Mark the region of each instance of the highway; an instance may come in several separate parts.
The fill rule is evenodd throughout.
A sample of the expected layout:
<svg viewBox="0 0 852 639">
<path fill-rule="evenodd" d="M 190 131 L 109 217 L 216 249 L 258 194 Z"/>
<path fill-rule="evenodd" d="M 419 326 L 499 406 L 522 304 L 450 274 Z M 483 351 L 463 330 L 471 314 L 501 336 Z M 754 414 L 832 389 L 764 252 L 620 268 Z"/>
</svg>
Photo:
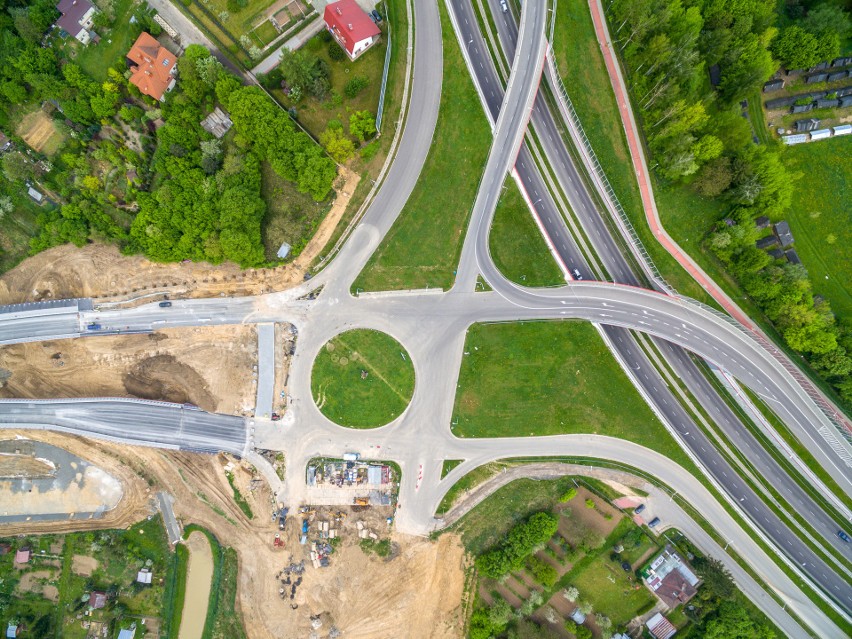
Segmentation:
<svg viewBox="0 0 852 639">
<path fill-rule="evenodd" d="M 505 174 L 517 153 L 517 172 L 549 208 L 539 209 L 564 247 L 558 254 L 567 264 L 583 266 L 579 252 L 535 170 L 522 140 L 541 71 L 546 13 L 539 3 L 525 2 L 521 29 L 525 35 L 514 62 L 507 96 L 496 103 L 495 137 L 463 247 L 457 283 L 450 292 L 412 292 L 353 297 L 348 293 L 352 282 L 399 215 L 423 167 L 437 122 L 442 67 L 440 23 L 435 2 L 414 3 L 416 30 L 410 110 L 395 159 L 375 200 L 334 261 L 311 281 L 288 291 L 249 298 L 175 300 L 168 310 L 149 304 L 130 309 L 31 314 L 0 319 L 0 340 L 4 343 L 83 333 L 92 321 L 101 325 L 99 331 L 142 331 L 173 326 L 290 322 L 299 328 L 299 342 L 290 367 L 292 405 L 281 422 L 258 421 L 248 425 L 242 419 L 170 405 L 130 400 L 89 400 L 13 401 L 0 404 L 0 423 L 12 427 L 44 427 L 134 444 L 253 455 L 252 446 L 285 451 L 288 460 L 286 481 L 279 498 L 297 504 L 305 484 L 305 461 L 318 454 L 337 456 L 348 450 L 360 451 L 365 458 L 393 459 L 402 465 L 401 507 L 396 521 L 400 531 L 424 534 L 441 524 L 432 517 L 441 495 L 463 472 L 495 458 L 536 455 L 580 455 L 644 465 L 696 505 L 802 620 L 824 637 L 844 636 L 753 541 L 756 532 L 741 529 L 700 483 L 682 468 L 650 450 L 620 440 L 581 435 L 550 438 L 457 439 L 449 428 L 467 328 L 475 322 L 575 318 L 606 326 L 605 335 L 616 345 L 620 337 L 630 343 L 616 352 L 627 361 L 640 362 L 639 377 L 654 393 L 654 405 L 694 451 L 705 447 L 711 475 L 718 482 L 729 470 L 712 468 L 715 448 L 705 441 L 625 329 L 638 330 L 671 342 L 719 365 L 771 403 L 799 439 L 820 441 L 819 429 L 832 427 L 795 381 L 750 335 L 688 300 L 619 284 L 579 282 L 547 290 L 526 289 L 508 282 L 493 266 L 486 246 L 490 220 Z M 408 409 L 388 426 L 368 431 L 356 431 L 331 424 L 317 409 L 310 391 L 310 370 L 320 347 L 335 334 L 353 327 L 368 327 L 388 332 L 405 346 L 415 367 L 416 389 Z M 776 521 L 763 503 L 732 477 L 727 485 L 733 495 L 746 495 L 739 504 L 771 539 L 802 565 L 796 566 L 847 609 L 852 611 L 852 596 L 848 582 L 815 559 L 805 545 Z M 803 636 L 788 615 L 767 605 L 768 614 L 792 636 Z M 474 294 L 472 283 L 480 272 L 496 291 Z M 442 459 L 467 460 L 441 481 Z M 845 490 L 852 487 L 847 469 L 834 469 Z M 299 298 L 322 285 L 322 295 L 310 301 Z M 480 48 L 483 66 L 492 66 Z M 463 10 L 463 2 L 455 0 L 452 7 Z"/>
<path fill-rule="evenodd" d="M 739 506 L 752 521 L 809 575 L 819 583 L 830 583 L 835 595 L 843 590 L 843 582 L 852 576 L 845 567 L 834 564 L 830 568 L 802 542 L 797 534 L 787 528 L 730 466 L 673 395 L 672 391 L 627 331 L 607 326 L 602 329 L 622 361 L 635 372 L 633 378 L 656 408 L 657 413 L 725 492 L 739 502 Z M 849 546 L 835 535 L 842 526 L 817 505 L 753 438 L 682 350 L 663 340 L 658 340 L 657 345 L 677 373 L 713 418 L 799 513 L 811 515 L 808 519 L 826 542 L 848 557 L 852 557 Z M 574 206 L 588 235 L 609 271 L 633 286 L 640 284 L 611 238 L 564 146 L 555 142 L 562 139 L 540 98 L 533 119 L 548 155 L 555 159 L 561 169 L 557 174 Z M 452 5 L 456 14 L 455 25 L 463 25 L 459 40 L 467 45 L 471 61 L 470 68 L 478 80 L 492 118 L 500 107 L 498 100 L 501 95 L 497 74 L 479 31 L 470 0 L 453 0 Z M 488 256 L 488 233 L 477 235 L 481 270 L 486 280 L 498 291 L 503 291 L 502 276 Z M 502 13 L 497 2 L 492 2 L 492 9 L 509 57 L 515 54 L 513 37 L 517 38 L 511 13 Z M 538 198 L 536 207 L 546 229 L 566 225 L 551 199 Z M 576 258 L 557 241 L 551 241 L 566 268 L 578 268 L 587 275 L 592 271 L 585 262 L 570 261 Z M 538 172 L 533 165 L 515 167 L 527 193 L 532 189 L 530 175 Z M 475 207 L 471 226 L 490 227 L 491 218 L 476 218 L 479 213 Z M 483 190 L 499 192 L 500 186 L 483 178 Z M 838 570 L 843 574 L 835 575 L 831 570 Z"/>
</svg>

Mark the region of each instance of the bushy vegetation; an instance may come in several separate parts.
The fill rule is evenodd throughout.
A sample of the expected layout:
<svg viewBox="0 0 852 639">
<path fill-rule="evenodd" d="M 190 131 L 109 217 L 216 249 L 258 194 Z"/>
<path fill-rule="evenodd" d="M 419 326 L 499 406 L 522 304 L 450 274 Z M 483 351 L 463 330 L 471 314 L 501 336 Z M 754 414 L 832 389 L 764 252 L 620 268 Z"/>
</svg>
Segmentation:
<svg viewBox="0 0 852 639">
<path fill-rule="evenodd" d="M 525 559 L 530 556 L 537 547 L 545 543 L 557 532 L 558 520 L 553 514 L 546 512 L 541 512 L 533 515 L 525 521 L 514 526 L 497 548 L 484 553 L 476 558 L 476 567 L 486 576 L 498 579 L 511 571 L 519 570 L 523 567 Z"/>
<path fill-rule="evenodd" d="M 793 67 L 806 67 L 839 54 L 840 40 L 849 34 L 849 13 L 825 3 L 812 6 L 788 3 L 789 16 L 779 17 L 776 3 L 768 0 L 711 0 L 698 6 L 663 0 L 615 0 L 610 10 L 610 23 L 628 70 L 628 80 L 658 172 L 665 180 L 684 183 L 701 196 L 719 201 L 724 212 L 707 240 L 708 247 L 754 300 L 791 348 L 805 355 L 814 369 L 834 387 L 847 402 L 852 402 L 852 335 L 848 328 L 836 322 L 828 300 L 814 301 L 810 279 L 802 267 L 775 260 L 754 246 L 758 234 L 753 220 L 762 215 L 779 220 L 790 206 L 795 178 L 781 161 L 782 149 L 772 145 L 755 145 L 750 123 L 739 115 L 739 100 L 756 92 L 781 63 Z M 707 87 L 708 69 L 717 65 L 721 82 L 715 91 Z M 789 23 L 779 34 L 776 23 Z"/>
<path fill-rule="evenodd" d="M 190 45 L 178 62 L 179 83 L 162 104 L 142 94 L 126 78 L 125 48 L 113 58 L 95 58 L 113 49 L 77 51 L 78 44 L 49 35 L 41 47 L 43 35 L 58 15 L 52 3 L 41 0 L 27 7 L 14 7 L 0 23 L 4 35 L 0 53 L 0 123 L 5 131 L 13 131 L 22 107 L 32 113 L 41 103 L 46 112 L 53 110 L 51 123 L 65 143 L 50 157 L 27 148 L 23 141 L 13 138 L 18 149 L 3 156 L 0 198 L 8 198 L 13 209 L 26 184 L 35 184 L 54 203 L 40 212 L 30 245 L 32 253 L 69 241 L 79 246 L 91 241 L 116 242 L 125 253 L 143 253 L 154 261 L 203 260 L 217 263 L 227 259 L 246 267 L 266 264 L 260 227 L 268 211 L 261 195 L 263 161 L 268 162 L 276 173 L 319 202 L 327 197 L 336 174 L 335 163 L 258 88 L 242 86 L 203 46 Z M 201 121 L 217 104 L 231 113 L 235 131 L 219 141 L 199 126 Z M 143 28 L 152 26 L 149 13 L 137 11 L 128 35 L 135 38 Z M 94 80 L 82 67 L 84 55 L 88 68 L 103 70 L 106 80 Z"/>
</svg>

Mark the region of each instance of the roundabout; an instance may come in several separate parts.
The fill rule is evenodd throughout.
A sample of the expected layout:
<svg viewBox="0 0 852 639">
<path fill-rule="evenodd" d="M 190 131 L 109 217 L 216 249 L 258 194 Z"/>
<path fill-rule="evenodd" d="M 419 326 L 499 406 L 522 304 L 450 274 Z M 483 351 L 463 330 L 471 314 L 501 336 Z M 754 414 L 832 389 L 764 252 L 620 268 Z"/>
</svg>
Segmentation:
<svg viewBox="0 0 852 639">
<path fill-rule="evenodd" d="M 340 333 L 323 345 L 313 364 L 311 376 L 311 393 L 318 409 L 329 419 L 340 426 L 363 429 L 382 427 L 400 416 L 408 405 L 413 395 L 415 375 L 411 359 L 400 343 L 386 333 L 367 329 L 356 329 Z"/>
</svg>

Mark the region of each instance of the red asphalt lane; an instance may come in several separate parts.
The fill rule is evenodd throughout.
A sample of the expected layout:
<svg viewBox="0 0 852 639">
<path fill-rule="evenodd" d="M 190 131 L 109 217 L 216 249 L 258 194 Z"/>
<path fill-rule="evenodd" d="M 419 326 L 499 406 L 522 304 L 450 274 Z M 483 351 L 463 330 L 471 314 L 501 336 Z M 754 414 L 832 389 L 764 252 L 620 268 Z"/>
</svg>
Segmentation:
<svg viewBox="0 0 852 639">
<path fill-rule="evenodd" d="M 762 332 L 753 322 L 679 246 L 667 233 L 661 223 L 654 199 L 649 175 L 645 169 L 644 158 L 634 117 L 630 108 L 623 79 L 614 55 L 600 0 L 588 0 L 597 39 L 604 58 L 611 85 L 614 91 L 622 122 L 626 135 L 634 171 L 636 176 L 647 221 L 652 232 L 657 240 L 677 261 L 713 298 L 723 308 L 742 325 L 750 330 L 756 338 L 797 380 L 811 397 L 817 396 L 822 399 L 822 403 L 848 431 L 852 432 L 852 424 L 820 390 L 816 388 L 792 362 L 785 362 L 786 357 Z"/>
</svg>

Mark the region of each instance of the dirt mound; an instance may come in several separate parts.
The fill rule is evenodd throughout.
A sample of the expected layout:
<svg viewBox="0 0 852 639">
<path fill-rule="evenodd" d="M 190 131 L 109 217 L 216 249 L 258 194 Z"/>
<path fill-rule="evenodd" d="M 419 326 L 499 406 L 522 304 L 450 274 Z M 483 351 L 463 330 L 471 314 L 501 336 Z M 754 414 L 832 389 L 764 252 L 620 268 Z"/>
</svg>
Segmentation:
<svg viewBox="0 0 852 639">
<path fill-rule="evenodd" d="M 193 404 L 207 411 L 215 411 L 216 401 L 210 392 L 204 379 L 195 369 L 179 361 L 172 355 L 159 355 L 144 359 L 133 366 L 121 379 L 127 393 L 138 398 Z"/>
</svg>

